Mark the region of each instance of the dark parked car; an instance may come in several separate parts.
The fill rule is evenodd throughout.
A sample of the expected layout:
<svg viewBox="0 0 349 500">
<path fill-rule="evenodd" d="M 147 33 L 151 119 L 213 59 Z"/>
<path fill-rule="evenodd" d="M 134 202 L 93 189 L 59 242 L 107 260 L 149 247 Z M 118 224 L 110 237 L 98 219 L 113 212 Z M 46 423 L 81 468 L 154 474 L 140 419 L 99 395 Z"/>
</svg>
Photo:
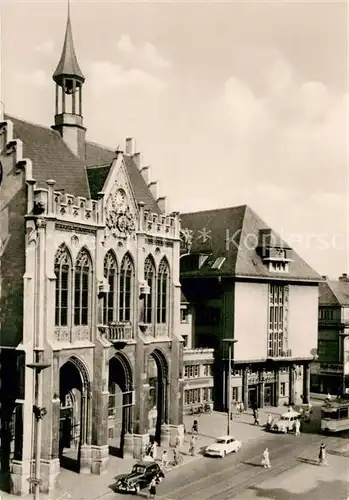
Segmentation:
<svg viewBox="0 0 349 500">
<path fill-rule="evenodd" d="M 120 478 L 117 483 L 116 486 L 117 491 L 121 492 L 134 493 L 136 494 L 142 489 L 149 485 L 153 477 L 157 477 L 159 482 L 164 478 L 164 474 L 160 467 L 157 463 L 153 462 L 142 461 L 134 465 L 130 473 Z"/>
</svg>

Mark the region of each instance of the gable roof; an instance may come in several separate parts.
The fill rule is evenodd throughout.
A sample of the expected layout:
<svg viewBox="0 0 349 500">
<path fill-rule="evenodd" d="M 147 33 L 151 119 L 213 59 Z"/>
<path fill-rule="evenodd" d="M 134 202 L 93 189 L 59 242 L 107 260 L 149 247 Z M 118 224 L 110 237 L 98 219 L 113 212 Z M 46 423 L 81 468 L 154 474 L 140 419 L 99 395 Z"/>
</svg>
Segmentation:
<svg viewBox="0 0 349 500">
<path fill-rule="evenodd" d="M 319 284 L 319 306 L 334 306 L 349 307 L 349 281 L 340 281 L 328 280 Z"/>
<path fill-rule="evenodd" d="M 108 148 L 91 142 L 86 142 L 86 153 L 87 173 L 90 185 L 91 195 L 93 198 L 97 198 L 97 193 L 102 190 L 110 170 L 112 163 L 116 156 L 116 152 Z M 160 209 L 149 189 L 144 179 L 132 157 L 123 155 L 125 165 L 135 196 L 137 202 L 144 202 L 145 208 L 151 211 L 151 213 L 161 213 Z"/>
<path fill-rule="evenodd" d="M 23 143 L 23 157 L 28 158 L 32 161 L 33 169 L 33 176 L 38 187 L 43 187 L 47 188 L 46 181 L 53 178 L 56 181 L 55 190 L 63 190 L 67 193 L 88 198 L 90 198 L 90 191 L 84 162 L 74 155 L 57 131 L 10 116 L 6 115 L 4 118 L 12 121 L 14 126 L 14 139 L 20 139 Z"/>
<path fill-rule="evenodd" d="M 182 229 L 188 228 L 194 231 L 191 253 L 205 253 L 210 255 L 199 270 L 183 273 L 187 275 L 230 275 L 262 278 L 262 277 L 294 279 L 319 282 L 323 279 L 293 250 L 292 252 L 292 260 L 289 264 L 289 272 L 285 273 L 277 272 L 270 272 L 255 249 L 259 240 L 259 231 L 269 229 L 265 222 L 247 205 L 241 206 L 181 214 L 181 225 Z M 272 239 L 285 248 L 291 248 L 272 230 Z M 212 265 L 218 257 L 226 257 L 220 267 L 213 269 Z"/>
</svg>

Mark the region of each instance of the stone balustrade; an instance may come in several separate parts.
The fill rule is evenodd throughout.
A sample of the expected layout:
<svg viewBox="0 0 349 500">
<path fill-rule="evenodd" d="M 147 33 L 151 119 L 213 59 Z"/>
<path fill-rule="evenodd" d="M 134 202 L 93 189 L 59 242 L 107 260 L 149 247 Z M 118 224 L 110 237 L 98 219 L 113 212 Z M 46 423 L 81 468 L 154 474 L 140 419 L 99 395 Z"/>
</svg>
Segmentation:
<svg viewBox="0 0 349 500">
<path fill-rule="evenodd" d="M 133 340 L 134 336 L 132 324 L 128 323 L 120 322 L 115 322 L 102 327 L 104 329 L 104 333 L 108 341 L 112 343 L 116 341 L 122 341 L 120 340 L 126 341 Z"/>
</svg>

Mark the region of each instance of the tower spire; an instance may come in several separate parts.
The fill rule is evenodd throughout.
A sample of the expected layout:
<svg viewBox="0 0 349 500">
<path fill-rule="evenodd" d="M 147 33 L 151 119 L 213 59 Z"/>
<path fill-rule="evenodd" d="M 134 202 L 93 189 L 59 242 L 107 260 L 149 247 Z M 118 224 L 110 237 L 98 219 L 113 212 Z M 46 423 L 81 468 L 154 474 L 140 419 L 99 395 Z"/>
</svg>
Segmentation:
<svg viewBox="0 0 349 500">
<path fill-rule="evenodd" d="M 70 4 L 69 0 L 68 1 L 68 8 L 66 28 L 64 43 L 62 52 L 60 60 L 55 71 L 53 75 L 53 79 L 58 85 L 62 86 L 62 82 L 64 78 L 75 77 L 78 82 L 82 83 L 86 80 L 79 66 L 74 46 L 71 23 L 70 14 Z"/>
<path fill-rule="evenodd" d="M 53 128 L 59 132 L 69 147 L 78 156 L 85 157 L 85 129 L 83 125 L 82 108 L 82 88 L 85 78 L 79 66 L 75 51 L 72 32 L 70 10 L 70 2 L 68 1 L 67 18 L 64 42 L 61 57 L 52 78 L 56 84 L 56 104 L 54 125 Z"/>
</svg>

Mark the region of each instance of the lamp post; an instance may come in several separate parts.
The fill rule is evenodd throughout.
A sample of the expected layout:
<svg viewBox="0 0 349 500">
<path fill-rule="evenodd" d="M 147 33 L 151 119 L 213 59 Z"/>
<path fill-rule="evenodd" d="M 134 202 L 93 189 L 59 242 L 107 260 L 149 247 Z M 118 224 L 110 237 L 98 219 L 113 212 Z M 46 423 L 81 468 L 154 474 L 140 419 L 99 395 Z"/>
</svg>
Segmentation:
<svg viewBox="0 0 349 500">
<path fill-rule="evenodd" d="M 42 401 L 42 388 L 41 371 L 49 367 L 51 365 L 40 361 L 40 354 L 41 350 L 34 350 L 36 355 L 36 362 L 25 365 L 35 371 L 35 402 L 33 406 L 33 413 L 35 417 L 36 424 L 35 435 L 35 444 L 33 456 L 33 460 L 35 463 L 35 476 L 29 478 L 29 482 L 33 485 L 33 492 L 34 500 L 39 500 L 41 479 L 40 474 L 41 446 L 41 439 L 42 433 L 41 420 L 46 415 L 47 411 L 45 407 L 41 407 Z"/>
<path fill-rule="evenodd" d="M 231 373 L 232 351 L 232 345 L 236 343 L 238 341 L 235 339 L 227 338 L 222 340 L 224 344 L 228 344 L 228 386 L 227 390 L 228 406 L 228 410 L 227 431 L 227 435 L 230 435 L 231 429 L 231 423 L 230 419 L 231 415 Z"/>
</svg>

